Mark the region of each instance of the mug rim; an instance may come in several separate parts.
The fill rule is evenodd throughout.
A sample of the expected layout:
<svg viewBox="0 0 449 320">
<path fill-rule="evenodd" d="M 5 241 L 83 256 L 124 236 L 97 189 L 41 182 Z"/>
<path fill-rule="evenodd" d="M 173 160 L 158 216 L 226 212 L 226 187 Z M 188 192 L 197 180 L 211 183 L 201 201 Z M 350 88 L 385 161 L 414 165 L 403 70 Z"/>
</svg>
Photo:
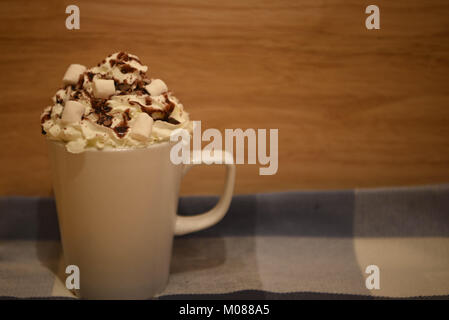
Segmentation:
<svg viewBox="0 0 449 320">
<path fill-rule="evenodd" d="M 131 148 L 114 148 L 100 149 L 92 147 L 86 149 L 82 152 L 78 153 L 74 153 L 70 152 L 65 148 L 66 142 L 65 142 L 58 140 L 54 140 L 47 138 L 46 139 L 47 143 L 53 144 L 58 146 L 64 148 L 65 151 L 72 154 L 82 154 L 88 152 L 100 152 L 104 153 L 121 152 L 127 152 L 144 151 L 142 150 L 161 148 L 171 144 L 170 141 L 163 141 L 154 143 L 143 147 Z"/>
</svg>

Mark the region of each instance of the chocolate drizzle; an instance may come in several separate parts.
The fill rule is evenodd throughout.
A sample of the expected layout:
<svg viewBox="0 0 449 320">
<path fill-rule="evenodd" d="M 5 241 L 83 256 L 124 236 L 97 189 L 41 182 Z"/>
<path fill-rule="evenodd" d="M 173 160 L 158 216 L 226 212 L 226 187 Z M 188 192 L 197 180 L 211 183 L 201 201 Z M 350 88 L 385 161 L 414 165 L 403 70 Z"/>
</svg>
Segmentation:
<svg viewBox="0 0 449 320">
<path fill-rule="evenodd" d="M 137 105 L 140 106 L 141 111 L 146 113 L 150 116 L 155 120 L 160 120 L 164 119 L 165 115 L 165 111 L 160 109 L 155 108 L 144 105 L 143 105 L 137 101 L 129 101 L 129 104 L 133 105 Z"/>
<path fill-rule="evenodd" d="M 137 69 L 133 67 L 128 64 L 123 64 L 120 69 L 123 74 L 130 73 L 131 73 L 137 70 Z"/>
<path fill-rule="evenodd" d="M 141 64 L 140 60 L 138 58 L 131 56 L 128 54 L 124 52 L 120 52 L 117 56 L 117 59 L 127 62 L 128 61 L 133 60 Z"/>
<path fill-rule="evenodd" d="M 128 124 L 128 120 L 130 120 L 129 109 L 127 109 L 123 114 L 123 118 L 122 122 L 115 127 L 113 129 L 119 138 L 123 138 L 126 134 L 129 128 Z"/>
<path fill-rule="evenodd" d="M 124 120 L 125 118 L 127 122 L 128 121 L 131 120 L 130 111 L 129 107 L 128 109 L 126 109 L 123 116 L 124 116 Z"/>
<path fill-rule="evenodd" d="M 148 113 L 150 116 L 151 114 L 149 113 L 156 111 L 156 109 L 148 107 L 140 103 L 141 102 L 131 100 L 130 102 L 129 100 L 129 104 L 134 105 L 140 106 L 142 111 Z"/>
<path fill-rule="evenodd" d="M 176 125 L 180 124 L 181 123 L 177 120 L 171 117 L 168 117 L 168 119 L 166 121 L 171 124 Z"/>
<path fill-rule="evenodd" d="M 131 73 L 135 72 L 138 68 L 132 67 L 129 63 L 125 63 L 132 60 L 133 60 L 141 64 L 139 59 L 130 56 L 126 53 L 125 52 L 121 52 L 117 55 L 116 59 L 111 59 L 109 60 L 109 64 L 113 67 L 117 65 L 120 70 L 123 74 Z"/>
<path fill-rule="evenodd" d="M 168 115 L 171 114 L 174 109 L 175 105 L 172 101 L 169 100 L 168 95 L 167 93 L 164 93 L 165 102 L 167 103 L 168 107 L 166 110 L 166 111 Z"/>
<path fill-rule="evenodd" d="M 127 125 L 124 125 L 120 124 L 113 128 L 113 129 L 119 138 L 123 138 L 126 134 L 129 128 Z"/>
<path fill-rule="evenodd" d="M 167 92 L 164 95 L 165 102 L 166 104 L 164 109 L 155 108 L 151 107 L 152 102 L 152 98 L 148 96 L 145 99 L 146 106 L 137 101 L 128 101 L 132 105 L 136 105 L 140 106 L 141 111 L 146 113 L 151 116 L 155 120 L 159 120 L 166 121 L 172 124 L 179 124 L 180 122 L 175 119 L 170 117 L 170 116 L 173 111 L 175 107 L 175 103 L 169 100 Z"/>
</svg>

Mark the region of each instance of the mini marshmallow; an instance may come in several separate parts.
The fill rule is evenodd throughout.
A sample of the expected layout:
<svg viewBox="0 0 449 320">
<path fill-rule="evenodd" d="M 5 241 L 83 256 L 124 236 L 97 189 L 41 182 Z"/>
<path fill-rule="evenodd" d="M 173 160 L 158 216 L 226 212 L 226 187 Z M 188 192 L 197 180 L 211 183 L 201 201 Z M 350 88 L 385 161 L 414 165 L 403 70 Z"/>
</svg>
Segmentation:
<svg viewBox="0 0 449 320">
<path fill-rule="evenodd" d="M 153 120 L 148 114 L 144 113 L 139 113 L 136 117 L 131 129 L 131 136 L 137 140 L 139 140 L 143 141 L 148 140 L 151 134 L 153 122 L 155 122 Z"/>
<path fill-rule="evenodd" d="M 85 110 L 85 106 L 81 103 L 76 101 L 67 101 L 63 110 L 61 119 L 64 124 L 66 124 L 75 123 L 80 121 L 83 115 Z"/>
<path fill-rule="evenodd" d="M 115 89 L 114 80 L 98 79 L 94 79 L 93 82 L 93 90 L 94 96 L 98 98 L 107 99 L 112 95 L 115 93 Z"/>
<path fill-rule="evenodd" d="M 66 85 L 71 85 L 75 84 L 79 81 L 80 75 L 84 73 L 86 71 L 86 67 L 82 65 L 78 64 L 71 64 L 64 75 L 63 80 L 63 84 Z"/>
<path fill-rule="evenodd" d="M 163 81 L 159 79 L 154 79 L 156 80 L 152 80 L 151 83 L 145 86 L 146 91 L 152 96 L 158 96 L 162 94 L 163 93 L 168 91 L 168 87 L 167 86 Z"/>
</svg>

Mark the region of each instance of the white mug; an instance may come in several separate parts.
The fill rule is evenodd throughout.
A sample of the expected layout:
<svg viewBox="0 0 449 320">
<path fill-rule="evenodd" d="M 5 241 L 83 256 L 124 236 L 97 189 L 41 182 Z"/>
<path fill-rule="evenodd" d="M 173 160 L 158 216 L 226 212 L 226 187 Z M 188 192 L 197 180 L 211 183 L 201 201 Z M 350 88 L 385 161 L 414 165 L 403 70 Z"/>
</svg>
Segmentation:
<svg viewBox="0 0 449 320">
<path fill-rule="evenodd" d="M 226 162 L 227 170 L 225 188 L 217 205 L 208 212 L 193 216 L 177 216 L 177 210 L 180 184 L 182 177 L 190 165 L 174 165 L 170 160 L 170 151 L 173 144 L 168 142 L 158 143 L 142 149 L 88 150 L 79 154 L 73 154 L 67 151 L 61 142 L 47 140 L 48 144 L 63 251 L 66 265 L 77 265 L 80 272 L 80 288 L 77 293 L 81 298 L 92 299 L 143 299 L 150 298 L 163 291 L 168 281 L 173 236 L 197 231 L 213 225 L 222 219 L 230 206 L 235 180 L 235 165 Z M 203 154 L 203 162 L 210 163 L 211 159 L 205 159 Z M 223 151 L 227 157 L 232 156 Z"/>
</svg>

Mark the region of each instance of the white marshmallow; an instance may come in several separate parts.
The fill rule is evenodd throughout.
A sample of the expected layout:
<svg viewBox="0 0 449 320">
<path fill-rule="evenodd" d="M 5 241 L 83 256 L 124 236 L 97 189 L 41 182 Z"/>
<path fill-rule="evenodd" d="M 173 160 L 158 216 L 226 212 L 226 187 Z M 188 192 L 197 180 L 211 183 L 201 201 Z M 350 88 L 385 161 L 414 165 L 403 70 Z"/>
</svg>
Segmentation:
<svg viewBox="0 0 449 320">
<path fill-rule="evenodd" d="M 72 85 L 77 83 L 79 79 L 81 74 L 82 74 L 86 71 L 86 67 L 82 65 L 78 64 L 71 64 L 66 71 L 63 78 L 63 84 L 66 85 Z"/>
<path fill-rule="evenodd" d="M 61 119 L 64 124 L 66 124 L 75 123 L 80 121 L 83 115 L 85 110 L 85 106 L 81 103 L 76 101 L 67 101 L 63 110 Z"/>
<path fill-rule="evenodd" d="M 115 89 L 114 80 L 98 79 L 94 79 L 93 82 L 93 90 L 94 96 L 98 98 L 107 99 L 112 95 L 115 93 Z"/>
<path fill-rule="evenodd" d="M 144 141 L 149 139 L 151 134 L 153 122 L 155 122 L 153 120 L 148 114 L 144 113 L 139 113 L 136 117 L 131 129 L 131 136 L 137 140 L 139 140 Z"/>
<path fill-rule="evenodd" d="M 162 80 L 158 79 L 155 79 L 151 81 L 151 83 L 145 86 L 146 91 L 152 96 L 158 96 L 162 94 L 163 93 L 168 91 L 168 87 L 167 86 Z"/>
</svg>

